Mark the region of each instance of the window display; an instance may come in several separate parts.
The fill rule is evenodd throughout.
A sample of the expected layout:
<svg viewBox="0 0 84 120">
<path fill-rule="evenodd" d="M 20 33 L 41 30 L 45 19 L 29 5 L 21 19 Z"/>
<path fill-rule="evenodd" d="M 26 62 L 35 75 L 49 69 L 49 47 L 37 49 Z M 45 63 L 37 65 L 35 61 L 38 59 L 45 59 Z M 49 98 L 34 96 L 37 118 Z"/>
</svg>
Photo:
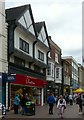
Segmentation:
<svg viewBox="0 0 84 120">
<path fill-rule="evenodd" d="M 11 96 L 10 94 L 11 100 L 11 109 L 13 109 L 14 95 L 16 94 L 20 94 L 18 95 L 24 94 L 28 95 L 29 100 L 32 101 L 37 105 L 41 105 L 41 88 L 32 87 L 26 86 L 15 85 L 11 84 Z"/>
</svg>

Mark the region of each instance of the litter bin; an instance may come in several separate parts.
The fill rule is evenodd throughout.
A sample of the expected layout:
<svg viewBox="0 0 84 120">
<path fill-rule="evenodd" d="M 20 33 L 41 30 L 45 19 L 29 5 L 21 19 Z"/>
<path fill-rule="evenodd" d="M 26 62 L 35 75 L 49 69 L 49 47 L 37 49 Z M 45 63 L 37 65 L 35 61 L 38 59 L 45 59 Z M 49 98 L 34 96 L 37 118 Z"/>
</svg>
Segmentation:
<svg viewBox="0 0 84 120">
<path fill-rule="evenodd" d="M 26 102 L 26 109 L 25 107 L 26 111 L 25 110 L 26 114 L 27 115 L 35 115 L 35 103 L 31 101 L 27 101 L 29 102 Z"/>
</svg>

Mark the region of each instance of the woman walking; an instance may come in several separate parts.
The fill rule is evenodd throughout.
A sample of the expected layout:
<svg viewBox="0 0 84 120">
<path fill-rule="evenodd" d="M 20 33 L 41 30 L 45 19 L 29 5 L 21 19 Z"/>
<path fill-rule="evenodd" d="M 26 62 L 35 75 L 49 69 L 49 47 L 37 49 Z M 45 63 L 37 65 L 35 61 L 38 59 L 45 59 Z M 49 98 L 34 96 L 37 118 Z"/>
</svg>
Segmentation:
<svg viewBox="0 0 84 120">
<path fill-rule="evenodd" d="M 61 94 L 57 104 L 57 109 L 58 107 L 60 117 L 63 118 L 64 109 L 66 109 L 66 102 L 62 95 Z"/>
</svg>

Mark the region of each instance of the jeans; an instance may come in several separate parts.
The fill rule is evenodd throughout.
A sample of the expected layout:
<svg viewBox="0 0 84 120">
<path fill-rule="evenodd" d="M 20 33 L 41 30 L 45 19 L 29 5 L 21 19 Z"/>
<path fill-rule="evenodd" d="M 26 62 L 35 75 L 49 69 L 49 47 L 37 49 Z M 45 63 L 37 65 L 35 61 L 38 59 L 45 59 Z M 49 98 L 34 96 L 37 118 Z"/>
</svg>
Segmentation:
<svg viewBox="0 0 84 120">
<path fill-rule="evenodd" d="M 22 106 L 22 114 L 26 113 L 25 112 L 25 106 Z"/>
<path fill-rule="evenodd" d="M 53 114 L 53 103 L 50 103 L 49 106 L 49 114 Z"/>
<path fill-rule="evenodd" d="M 14 114 L 18 114 L 18 105 L 15 105 L 14 103 Z"/>
</svg>

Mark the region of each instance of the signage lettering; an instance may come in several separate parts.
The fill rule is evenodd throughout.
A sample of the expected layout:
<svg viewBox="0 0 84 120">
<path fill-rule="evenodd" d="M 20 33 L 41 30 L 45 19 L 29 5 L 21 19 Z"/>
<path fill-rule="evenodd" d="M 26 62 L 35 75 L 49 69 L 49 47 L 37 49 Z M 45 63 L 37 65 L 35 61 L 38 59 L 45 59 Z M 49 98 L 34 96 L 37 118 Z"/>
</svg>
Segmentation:
<svg viewBox="0 0 84 120">
<path fill-rule="evenodd" d="M 11 75 L 7 77 L 8 82 L 9 81 L 12 81 L 16 79 L 15 76 L 14 76 Z"/>
<path fill-rule="evenodd" d="M 26 80 L 26 84 L 30 84 L 35 85 L 35 83 L 31 80 L 28 78 Z"/>
</svg>

